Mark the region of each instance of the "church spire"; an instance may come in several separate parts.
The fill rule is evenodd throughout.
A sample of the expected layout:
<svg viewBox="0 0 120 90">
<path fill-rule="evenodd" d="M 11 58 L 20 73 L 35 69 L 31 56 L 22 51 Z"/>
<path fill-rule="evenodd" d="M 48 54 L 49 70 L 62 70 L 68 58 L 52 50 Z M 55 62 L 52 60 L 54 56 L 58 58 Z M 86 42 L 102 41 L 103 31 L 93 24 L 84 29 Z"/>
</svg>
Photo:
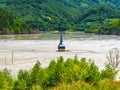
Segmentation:
<svg viewBox="0 0 120 90">
<path fill-rule="evenodd" d="M 63 43 L 62 30 L 60 33 L 60 41 L 58 47 L 58 51 L 65 51 L 65 45 Z"/>
</svg>

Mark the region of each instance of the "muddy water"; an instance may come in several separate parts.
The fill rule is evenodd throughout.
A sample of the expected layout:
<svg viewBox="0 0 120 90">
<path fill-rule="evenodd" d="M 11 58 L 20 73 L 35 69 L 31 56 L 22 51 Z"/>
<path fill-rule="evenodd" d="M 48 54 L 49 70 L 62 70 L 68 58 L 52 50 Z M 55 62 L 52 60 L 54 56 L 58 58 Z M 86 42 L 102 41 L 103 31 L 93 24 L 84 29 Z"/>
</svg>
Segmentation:
<svg viewBox="0 0 120 90">
<path fill-rule="evenodd" d="M 106 61 L 106 57 L 108 50 L 112 48 L 116 48 L 120 49 L 120 36 L 101 35 L 87 34 L 79 32 L 74 32 L 76 33 L 71 33 L 63 34 L 64 39 L 64 43 L 66 47 L 67 52 L 57 52 L 57 46 L 59 42 L 59 34 L 57 33 L 43 33 L 35 35 L 16 35 L 0 36 L 0 69 L 2 69 L 6 67 L 10 70 L 12 74 L 16 74 L 19 70 L 20 69 L 26 69 L 28 70 L 33 67 L 33 66 L 36 62 L 38 60 L 40 61 L 43 67 L 45 67 L 50 64 L 49 63 L 50 61 L 55 59 L 60 56 L 64 56 L 62 57 L 67 58 L 71 57 L 72 58 L 77 54 L 79 58 L 86 57 L 87 59 L 91 59 L 95 61 L 96 65 L 98 65 L 99 69 L 103 69 Z"/>
</svg>

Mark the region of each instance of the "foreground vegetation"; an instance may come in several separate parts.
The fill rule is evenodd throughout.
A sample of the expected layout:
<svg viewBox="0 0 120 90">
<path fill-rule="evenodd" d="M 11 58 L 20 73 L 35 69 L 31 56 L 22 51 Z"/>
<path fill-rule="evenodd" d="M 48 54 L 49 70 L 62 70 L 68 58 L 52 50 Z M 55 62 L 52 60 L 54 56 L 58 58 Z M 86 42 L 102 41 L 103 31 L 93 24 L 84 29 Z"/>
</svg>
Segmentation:
<svg viewBox="0 0 120 90">
<path fill-rule="evenodd" d="M 78 59 L 76 55 L 72 60 L 72 58 L 68 58 L 65 62 L 63 57 L 59 57 L 55 62 L 55 60 L 51 61 L 48 67 L 44 68 L 42 68 L 40 62 L 38 61 L 30 71 L 22 70 L 20 70 L 16 79 L 15 77 L 10 75 L 10 72 L 6 69 L 0 72 L 0 90 L 119 90 L 120 88 L 120 82 L 116 81 L 114 81 L 114 79 L 118 71 L 110 65 L 107 64 L 104 70 L 99 71 L 98 67 L 96 66 L 92 60 L 87 60 L 84 58 L 83 58 L 79 60 Z"/>
</svg>

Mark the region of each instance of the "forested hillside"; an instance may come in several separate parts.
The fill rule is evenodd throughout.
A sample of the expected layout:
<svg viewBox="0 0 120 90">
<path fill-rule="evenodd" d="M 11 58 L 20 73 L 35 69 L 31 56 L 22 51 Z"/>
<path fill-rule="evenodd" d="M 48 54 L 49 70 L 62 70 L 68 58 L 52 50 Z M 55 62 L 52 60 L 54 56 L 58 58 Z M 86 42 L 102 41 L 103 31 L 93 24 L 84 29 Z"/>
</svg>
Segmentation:
<svg viewBox="0 0 120 90">
<path fill-rule="evenodd" d="M 106 34 L 113 34 L 111 30 L 111 28 L 108 28 L 109 24 L 114 23 L 114 22 L 119 24 L 118 19 L 119 21 L 120 15 L 119 11 L 120 5 L 120 0 L 1 0 L 0 3 L 0 8 L 1 8 L 14 15 L 24 21 L 30 25 L 34 28 L 37 28 L 41 30 L 81 30 L 87 32 L 99 33 Z M 106 32 L 107 31 L 102 31 L 100 30 L 104 28 L 104 30 L 109 30 Z M 113 27 L 117 27 L 115 26 L 113 25 Z M 117 30 L 116 28 L 113 30 Z M 114 34 L 116 34 L 115 32 Z"/>
<path fill-rule="evenodd" d="M 32 33 L 33 32 L 32 29 L 29 28 L 31 27 L 24 22 L 19 19 L 18 19 L 12 15 L 0 9 L 0 34 L 17 34 Z"/>
<path fill-rule="evenodd" d="M 0 1 L 1 4 L 0 5 L 1 8 L 8 11 L 14 15 L 15 15 L 19 18 L 23 20 L 29 24 L 36 28 L 39 28 L 41 30 L 52 30 L 59 29 L 59 27 L 62 27 L 62 29 L 69 29 L 73 27 L 74 25 L 74 23 L 73 22 L 80 13 L 75 8 L 70 6 L 66 6 L 64 3 L 58 0 L 19 0 L 21 1 L 15 0 L 2 0 L 4 1 Z"/>
<path fill-rule="evenodd" d="M 89 10 L 80 16 L 80 17 L 76 24 L 78 25 L 77 28 L 79 30 L 85 30 L 83 31 L 91 33 L 104 34 L 120 34 L 120 28 L 119 30 L 120 21 L 119 23 L 120 19 L 120 15 L 119 17 L 120 13 L 118 9 L 117 11 L 117 9 L 105 6 L 101 6 L 99 7 L 93 8 Z"/>
</svg>

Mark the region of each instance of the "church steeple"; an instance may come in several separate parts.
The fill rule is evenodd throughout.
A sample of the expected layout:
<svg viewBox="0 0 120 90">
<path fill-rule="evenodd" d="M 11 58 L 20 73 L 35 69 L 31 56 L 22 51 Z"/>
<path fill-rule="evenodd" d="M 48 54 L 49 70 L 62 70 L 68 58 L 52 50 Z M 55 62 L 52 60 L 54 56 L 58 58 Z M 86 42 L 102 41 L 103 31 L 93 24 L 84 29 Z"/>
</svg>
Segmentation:
<svg viewBox="0 0 120 90">
<path fill-rule="evenodd" d="M 58 47 L 58 51 L 65 51 L 65 45 L 63 43 L 62 30 L 60 33 L 60 41 Z"/>
</svg>

